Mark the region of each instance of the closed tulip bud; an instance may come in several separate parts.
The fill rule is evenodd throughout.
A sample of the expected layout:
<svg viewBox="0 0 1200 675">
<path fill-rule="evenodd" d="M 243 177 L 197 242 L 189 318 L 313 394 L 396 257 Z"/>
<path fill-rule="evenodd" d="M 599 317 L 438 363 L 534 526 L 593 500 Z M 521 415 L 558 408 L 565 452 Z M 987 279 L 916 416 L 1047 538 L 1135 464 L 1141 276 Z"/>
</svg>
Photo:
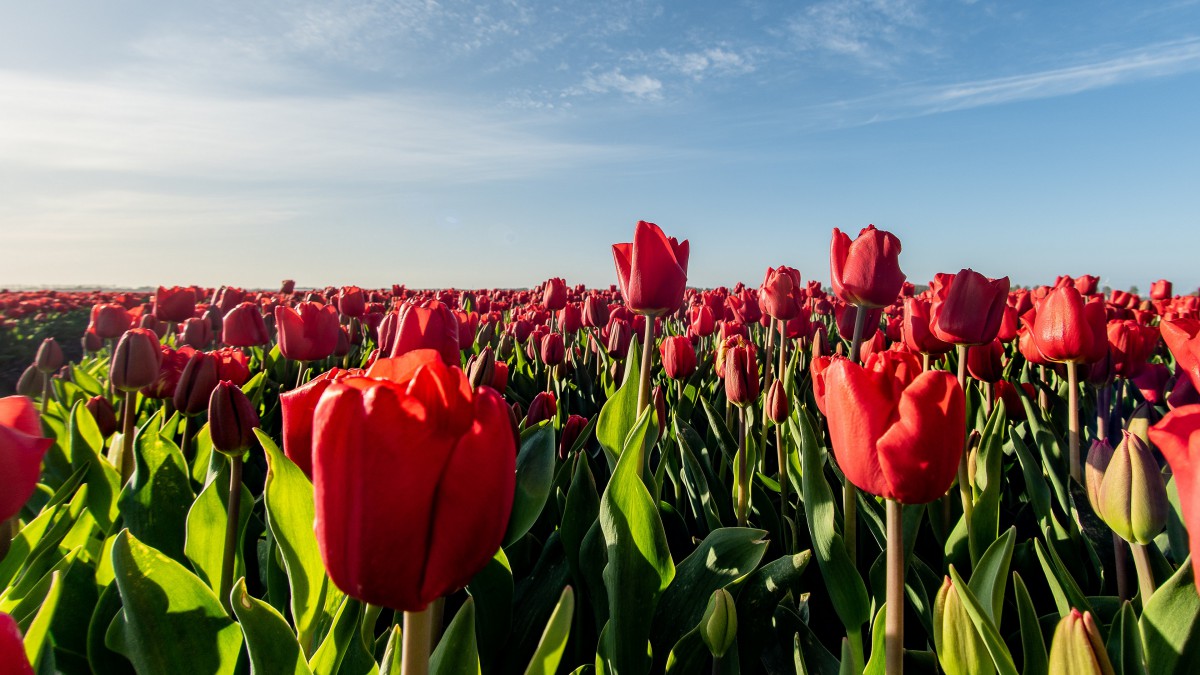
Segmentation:
<svg viewBox="0 0 1200 675">
<path fill-rule="evenodd" d="M 786 389 L 782 381 L 777 379 L 773 381 L 772 385 L 768 391 L 765 404 L 767 417 L 776 424 L 782 424 L 786 421 L 790 414 L 790 404 Z"/>
<path fill-rule="evenodd" d="M 1167 300 L 1171 298 L 1173 293 L 1172 283 L 1166 279 L 1161 279 L 1152 283 L 1150 294 L 1151 299 L 1156 300 Z"/>
<path fill-rule="evenodd" d="M 467 364 L 467 375 L 470 386 L 475 389 L 481 386 L 491 386 L 493 380 L 496 361 L 491 347 L 485 347 L 480 353 L 471 357 Z"/>
<path fill-rule="evenodd" d="M 559 330 L 565 334 L 570 334 L 579 330 L 582 326 L 582 311 L 578 303 L 569 303 L 559 311 L 558 318 Z"/>
<path fill-rule="evenodd" d="M 92 308 L 88 330 L 94 333 L 102 339 L 114 339 L 119 337 L 132 326 L 133 320 L 127 309 L 123 305 L 112 303 L 95 304 Z"/>
<path fill-rule="evenodd" d="M 611 380 L 619 383 L 625 370 L 625 366 L 622 361 L 614 359 L 609 366 L 608 373 Z"/>
<path fill-rule="evenodd" d="M 30 364 L 22 373 L 17 383 L 15 390 L 17 394 L 33 398 L 40 397 L 43 393 L 47 375 L 36 368 L 36 364 Z"/>
<path fill-rule="evenodd" d="M 1003 316 L 997 336 L 1000 341 L 1006 344 L 1012 342 L 1017 336 L 1017 332 L 1020 326 L 1019 315 L 1016 308 L 1011 305 L 1007 305 L 1004 310 Z"/>
<path fill-rule="evenodd" d="M 48 337 L 43 340 L 36 354 L 35 361 L 35 365 L 39 371 L 48 375 L 53 373 L 63 366 L 64 356 L 61 348 L 53 337 Z"/>
<path fill-rule="evenodd" d="M 338 293 L 337 299 L 338 309 L 341 314 L 348 317 L 361 318 L 366 314 L 366 298 L 361 288 L 354 286 L 342 287 Z"/>
<path fill-rule="evenodd" d="M 259 426 L 259 417 L 252 404 L 240 388 L 227 381 L 220 381 L 211 394 L 208 410 L 209 427 L 213 448 L 218 451 L 231 456 L 240 455 L 248 449 L 253 439 L 253 430 Z"/>
<path fill-rule="evenodd" d="M 565 307 L 567 300 L 567 288 L 565 280 L 561 278 L 556 277 L 550 279 L 545 283 L 542 298 L 542 303 L 545 308 L 552 311 L 558 311 Z"/>
<path fill-rule="evenodd" d="M 20 628 L 16 620 L 9 614 L 0 612 L 0 668 L 9 675 L 34 675 L 34 670 L 27 656 Z M 8 541 L 7 536 L 4 541 L 6 552 Z"/>
<path fill-rule="evenodd" d="M 477 343 L 481 346 L 488 346 L 493 345 L 496 339 L 496 323 L 490 320 L 485 323 L 483 323 L 476 339 Z"/>
<path fill-rule="evenodd" d="M 331 355 L 337 345 L 339 323 L 337 311 L 331 306 L 315 302 L 301 302 L 294 308 L 279 305 L 274 312 L 278 334 L 278 345 L 283 356 L 288 359 L 307 362 L 323 359 Z"/>
<path fill-rule="evenodd" d="M 1003 344 L 998 338 L 984 345 L 978 345 L 968 351 L 968 371 L 972 377 L 982 382 L 995 383 L 1003 378 L 1005 350 Z"/>
<path fill-rule="evenodd" d="M 746 407 L 756 402 L 759 396 L 761 387 L 758 370 L 757 353 L 756 347 L 739 336 L 735 336 L 723 346 L 723 370 L 726 396 L 729 402 L 740 407 Z"/>
<path fill-rule="evenodd" d="M 194 317 L 186 319 L 180 326 L 176 344 L 191 346 L 195 349 L 207 349 L 212 341 L 213 334 L 211 324 L 203 318 Z"/>
<path fill-rule="evenodd" d="M 607 327 L 607 350 L 610 356 L 616 359 L 624 359 L 628 351 L 633 334 L 629 323 L 623 319 L 617 318 L 612 318 Z"/>
<path fill-rule="evenodd" d="M 231 309 L 225 316 L 222 322 L 221 341 L 228 345 L 236 347 L 246 347 L 267 345 L 270 341 L 270 335 L 260 309 L 256 304 L 249 302 L 242 302 Z"/>
<path fill-rule="evenodd" d="M 290 279 L 286 279 L 281 282 L 280 294 L 288 295 L 292 294 L 295 290 L 296 282 Z"/>
<path fill-rule="evenodd" d="M 685 380 L 691 377 L 697 367 L 697 358 L 694 347 L 687 336 L 669 336 L 661 341 L 660 347 L 663 369 L 667 377 L 673 380 Z"/>
<path fill-rule="evenodd" d="M 935 650 L 940 664 L 947 675 L 990 675 L 996 672 L 994 664 L 987 650 L 986 645 L 976 629 L 950 577 L 946 576 L 935 600 L 933 622 Z"/>
<path fill-rule="evenodd" d="M 1114 671 L 1098 628 L 1090 612 L 1081 613 L 1076 609 L 1072 609 L 1070 613 L 1059 622 L 1053 635 L 1049 657 L 1049 672 L 1058 675 L 1114 675 Z"/>
<path fill-rule="evenodd" d="M 566 459 L 569 453 L 578 440 L 580 435 L 587 426 L 589 420 L 579 415 L 571 414 L 564 424 L 560 434 L 559 459 Z"/>
<path fill-rule="evenodd" d="M 732 596 L 726 589 L 722 588 L 715 591 L 709 600 L 700 623 L 700 632 L 702 640 L 715 658 L 723 658 L 736 640 L 738 626 L 736 609 L 736 605 Z"/>
<path fill-rule="evenodd" d="M 547 420 L 553 420 L 557 414 L 557 404 L 554 394 L 550 392 L 541 392 L 535 396 L 530 403 L 525 418 L 525 427 L 532 427 L 541 422 Z"/>
<path fill-rule="evenodd" d="M 1101 509 L 1099 498 L 1101 485 L 1104 475 L 1113 457 L 1114 451 L 1106 439 L 1098 439 L 1093 441 L 1087 454 L 1085 472 L 1085 485 L 1089 502 L 1094 512 L 1099 516 Z"/>
<path fill-rule="evenodd" d="M 687 280 L 689 241 L 678 242 L 674 237 L 667 237 L 656 224 L 640 221 L 636 224 L 633 242 L 613 244 L 614 261 L 621 293 L 629 309 L 639 314 L 657 316 L 671 313 L 678 309 L 682 303 Z"/>
<path fill-rule="evenodd" d="M 550 366 L 556 366 L 562 363 L 565 357 L 565 347 L 562 334 L 558 333 L 548 333 L 542 338 L 540 346 L 540 357 L 542 362 Z"/>
<path fill-rule="evenodd" d="M 81 345 L 84 352 L 91 353 L 97 352 L 104 347 L 102 338 L 98 335 L 90 330 L 86 330 L 81 341 Z"/>
<path fill-rule="evenodd" d="M 179 377 L 173 396 L 173 403 L 177 411 L 184 415 L 198 415 L 207 409 L 211 395 L 219 380 L 218 359 L 206 353 L 198 351 L 192 354 Z"/>
<path fill-rule="evenodd" d="M 0 492 L 0 522 L 6 521 L 18 513 L 34 492 L 41 472 L 42 459 L 47 449 L 54 443 L 53 439 L 44 438 L 38 413 L 31 400 L 23 396 L 0 397 L 0 467 L 4 467 L 0 479 L 3 483 Z M 10 533 L 5 533 L 6 538 L 11 538 Z"/>
<path fill-rule="evenodd" d="M 127 331 L 120 339 L 114 351 L 110 368 L 110 381 L 115 388 L 122 391 L 133 391 L 153 384 L 158 378 L 162 355 L 157 335 L 145 329 L 138 328 Z"/>
<path fill-rule="evenodd" d="M 94 396 L 88 400 L 85 406 L 92 415 L 103 438 L 107 438 L 117 431 L 118 426 L 114 406 L 107 398 L 100 396 Z"/>
<path fill-rule="evenodd" d="M 901 248 L 900 240 L 889 232 L 876 229 L 872 224 L 861 231 L 858 238 L 852 241 L 848 235 L 834 227 L 831 245 L 830 262 L 833 291 L 843 301 L 856 306 L 881 307 L 893 304 L 900 292 L 906 277 L 899 267 L 898 258 Z"/>
<path fill-rule="evenodd" d="M 1053 362 L 1092 363 L 1103 358 L 1108 348 L 1107 323 L 1104 305 L 1101 301 L 1087 302 L 1074 286 L 1062 286 L 1052 290 L 1038 307 L 1032 331 L 1032 337 L 1037 348 L 1046 359 Z"/>
<path fill-rule="evenodd" d="M 1147 544 L 1165 528 L 1168 506 L 1164 480 L 1158 465 L 1146 444 L 1137 436 L 1126 431 L 1122 441 L 1113 452 L 1112 459 L 1104 470 L 1095 504 L 1098 513 L 1116 534 L 1131 543 Z"/>
<path fill-rule="evenodd" d="M 152 314 L 144 314 L 139 321 L 138 327 L 152 331 L 160 340 L 166 336 L 170 324 L 162 321 Z"/>
<path fill-rule="evenodd" d="M 338 332 L 336 344 L 332 356 L 339 358 L 345 357 L 350 352 L 352 344 L 348 326 L 340 326 Z"/>
<path fill-rule="evenodd" d="M 957 345 L 979 345 L 988 343 L 997 338 L 1004 316 L 1010 283 L 1009 278 L 991 279 L 970 269 L 964 269 L 952 277 L 942 277 L 942 284 L 935 284 L 935 297 L 931 305 L 930 316 L 930 327 L 935 337 L 945 342 Z"/>
<path fill-rule="evenodd" d="M 667 411 L 665 397 L 665 392 L 661 386 L 655 386 L 652 391 L 652 402 L 654 406 L 658 431 L 657 438 L 661 439 L 665 433 L 667 425 Z"/>
<path fill-rule="evenodd" d="M 516 346 L 516 341 L 514 337 L 511 333 L 505 332 L 500 338 L 496 351 L 498 358 L 505 361 L 513 356 Z"/>
<path fill-rule="evenodd" d="M 507 363 L 502 361 L 497 360 L 494 365 L 494 372 L 490 386 L 498 392 L 503 394 L 507 387 L 509 371 L 509 367 Z"/>
<path fill-rule="evenodd" d="M 603 298 L 593 293 L 585 297 L 582 319 L 584 326 L 595 328 L 602 328 L 607 324 L 609 317 L 609 309 L 608 304 Z"/>
<path fill-rule="evenodd" d="M 193 317 L 195 312 L 196 296 L 193 288 L 174 287 L 168 288 L 159 286 L 154 297 L 154 315 L 161 321 L 179 323 Z"/>
</svg>

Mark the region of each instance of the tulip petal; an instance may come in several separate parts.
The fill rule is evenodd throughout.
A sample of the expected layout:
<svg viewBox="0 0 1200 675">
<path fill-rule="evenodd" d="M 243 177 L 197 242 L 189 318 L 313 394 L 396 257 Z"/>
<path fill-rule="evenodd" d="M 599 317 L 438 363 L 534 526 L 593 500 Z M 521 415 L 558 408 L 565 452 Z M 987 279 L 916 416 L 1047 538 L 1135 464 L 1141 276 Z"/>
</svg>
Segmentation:
<svg viewBox="0 0 1200 675">
<path fill-rule="evenodd" d="M 920 375 L 900 396 L 898 419 L 878 441 L 879 462 L 891 492 L 888 496 L 906 504 L 928 503 L 941 497 L 950 488 L 959 465 L 965 434 L 965 410 L 963 394 L 954 377 L 947 372 L 931 371 Z"/>
<path fill-rule="evenodd" d="M 831 441 L 838 464 L 850 482 L 873 495 L 889 496 L 890 489 L 880 466 L 876 444 L 890 424 L 895 414 L 894 402 L 887 396 L 885 389 L 878 380 L 878 376 L 845 359 L 837 359 L 824 372 L 826 393 L 824 399 L 828 418 Z"/>
</svg>

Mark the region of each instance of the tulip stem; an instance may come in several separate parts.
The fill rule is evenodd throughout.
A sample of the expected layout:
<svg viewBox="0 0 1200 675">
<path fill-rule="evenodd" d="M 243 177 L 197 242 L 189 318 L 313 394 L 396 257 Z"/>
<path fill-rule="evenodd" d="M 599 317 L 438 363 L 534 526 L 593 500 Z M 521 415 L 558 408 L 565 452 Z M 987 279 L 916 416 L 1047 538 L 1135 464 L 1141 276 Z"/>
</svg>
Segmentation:
<svg viewBox="0 0 1200 675">
<path fill-rule="evenodd" d="M 640 373 L 638 405 L 638 415 L 640 415 L 650 403 L 651 368 L 654 333 L 654 317 L 649 315 L 644 318 L 646 325 Z"/>
<path fill-rule="evenodd" d="M 922 353 L 922 372 L 926 372 L 929 371 L 931 363 L 931 355 L 928 353 Z"/>
<path fill-rule="evenodd" d="M 748 464 L 747 460 L 749 427 L 747 423 L 746 407 L 739 407 L 739 439 L 740 447 L 738 453 L 738 485 L 737 518 L 738 526 L 745 527 L 748 522 L 747 514 L 749 497 L 748 492 L 749 487 Z"/>
<path fill-rule="evenodd" d="M 234 566 L 236 555 L 240 515 L 240 506 L 242 494 L 242 475 L 243 461 L 240 457 L 230 457 L 230 480 L 227 504 L 227 514 L 225 545 L 223 553 L 222 571 L 219 598 L 227 611 L 231 611 L 232 607 L 230 598 L 233 582 Z"/>
<path fill-rule="evenodd" d="M 1143 611 L 1156 589 L 1156 585 L 1146 545 L 1131 542 L 1130 544 L 1137 573 Z"/>
<path fill-rule="evenodd" d="M 429 671 L 429 662 L 432 651 L 432 613 L 429 607 L 419 612 L 405 611 L 403 616 L 402 643 L 402 656 L 401 675 L 427 675 Z"/>
<path fill-rule="evenodd" d="M 886 502 L 886 527 L 887 535 L 885 641 L 885 662 L 887 675 L 897 675 L 903 673 L 904 595 L 904 549 L 902 519 L 902 504 L 889 498 Z"/>
<path fill-rule="evenodd" d="M 762 390 L 764 393 L 769 391 L 773 382 L 773 373 L 772 368 L 774 344 L 774 333 L 770 326 L 767 329 L 766 351 L 764 363 L 764 382 Z M 760 434 L 760 439 L 759 448 L 765 451 L 768 429 L 764 421 Z M 760 468 L 765 475 L 765 452 L 760 452 Z M 772 319 L 772 325 L 778 320 Z M 782 463 L 780 467 L 782 472 Z"/>
<path fill-rule="evenodd" d="M 958 473 L 958 480 L 965 521 L 969 530 L 973 508 L 973 496 L 972 487 L 970 483 L 968 467 L 968 452 L 967 441 L 969 434 L 964 439 L 964 448 L 960 458 Z M 957 377 L 960 386 L 966 399 L 966 378 L 968 354 L 970 345 L 960 344 L 957 348 L 958 354 Z"/>
<path fill-rule="evenodd" d="M 126 391 L 123 408 L 121 450 L 119 456 L 118 467 L 121 473 L 121 484 L 126 483 L 132 475 L 134 467 L 133 448 L 133 439 L 136 416 L 137 391 Z"/>
<path fill-rule="evenodd" d="M 192 415 L 183 415 L 183 425 L 181 445 L 181 453 L 186 461 L 190 461 L 191 448 L 193 435 Z"/>
<path fill-rule="evenodd" d="M 1096 438 L 1102 440 L 1107 440 L 1108 436 L 1108 420 L 1111 407 L 1111 403 L 1112 385 L 1103 385 L 1096 390 L 1096 405 L 1097 409 L 1096 430 Z"/>
<path fill-rule="evenodd" d="M 1066 365 L 1068 377 L 1068 406 L 1069 410 L 1068 425 L 1068 434 L 1071 478 L 1078 482 L 1082 483 L 1082 476 L 1080 456 L 1079 419 L 1079 403 L 1077 373 L 1077 365 L 1069 361 Z"/>
<path fill-rule="evenodd" d="M 303 384 L 303 380 L 307 364 L 303 361 L 298 362 L 300 365 L 294 389 L 299 388 Z"/>
<path fill-rule="evenodd" d="M 1130 600 L 1132 595 L 1130 592 L 1128 578 L 1128 555 L 1125 541 L 1118 535 L 1114 532 L 1112 535 L 1114 555 L 1116 581 L 1118 598 L 1122 600 Z"/>
<path fill-rule="evenodd" d="M 51 396 L 52 388 L 51 375 L 44 375 L 43 380 L 43 387 L 40 411 L 41 415 L 45 416 L 48 408 L 48 404 Z"/>
</svg>

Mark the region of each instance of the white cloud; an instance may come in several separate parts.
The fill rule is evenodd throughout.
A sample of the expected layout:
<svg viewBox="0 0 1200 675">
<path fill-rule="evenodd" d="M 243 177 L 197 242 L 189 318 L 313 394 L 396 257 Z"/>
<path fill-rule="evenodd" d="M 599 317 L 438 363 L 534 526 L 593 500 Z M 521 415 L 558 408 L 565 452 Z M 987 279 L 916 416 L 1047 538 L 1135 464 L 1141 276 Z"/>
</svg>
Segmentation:
<svg viewBox="0 0 1200 675">
<path fill-rule="evenodd" d="M 620 68 L 615 68 L 599 74 L 588 74 L 581 86 L 583 91 L 598 94 L 617 92 L 637 99 L 648 100 L 659 100 L 662 96 L 663 82 L 658 79 L 645 74 L 640 74 L 629 76 L 622 73 Z M 578 88 L 567 93 L 580 93 Z"/>
<path fill-rule="evenodd" d="M 838 56 L 851 57 L 866 65 L 874 67 L 887 67 L 910 51 L 927 48 L 918 42 L 909 39 L 914 30 L 922 27 L 925 22 L 914 0 L 825 0 L 810 6 L 787 22 L 787 27 L 797 46 L 803 50 L 828 52 Z"/>
</svg>

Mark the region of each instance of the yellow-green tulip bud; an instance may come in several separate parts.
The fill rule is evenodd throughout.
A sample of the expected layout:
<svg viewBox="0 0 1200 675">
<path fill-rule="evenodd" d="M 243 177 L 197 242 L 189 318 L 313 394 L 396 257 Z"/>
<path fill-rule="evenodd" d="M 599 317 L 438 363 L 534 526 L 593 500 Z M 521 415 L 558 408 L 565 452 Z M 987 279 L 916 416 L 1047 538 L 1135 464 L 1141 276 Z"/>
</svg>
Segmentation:
<svg viewBox="0 0 1200 675">
<path fill-rule="evenodd" d="M 1049 672 L 1058 675 L 1114 675 L 1114 671 L 1094 620 L 1089 612 L 1080 613 L 1077 609 L 1072 609 L 1071 613 L 1060 621 L 1054 633 L 1049 656 Z"/>
<path fill-rule="evenodd" d="M 951 578 L 947 576 L 937 594 L 934 609 L 934 643 L 939 662 L 947 675 L 990 675 L 995 673 L 995 667 L 983 641 L 966 610 Z"/>
<path fill-rule="evenodd" d="M 1104 472 L 1097 500 L 1101 517 L 1118 536 L 1132 543 L 1146 544 L 1152 541 L 1165 527 L 1168 507 L 1165 485 L 1161 471 L 1147 444 L 1138 436 L 1124 431 L 1124 438 L 1115 450 L 1111 461 Z"/>
<path fill-rule="evenodd" d="M 717 589 L 710 598 L 699 627 L 702 639 L 715 658 L 721 658 L 732 646 L 736 638 L 737 628 L 737 618 L 734 600 L 729 592 L 724 589 Z"/>
</svg>

